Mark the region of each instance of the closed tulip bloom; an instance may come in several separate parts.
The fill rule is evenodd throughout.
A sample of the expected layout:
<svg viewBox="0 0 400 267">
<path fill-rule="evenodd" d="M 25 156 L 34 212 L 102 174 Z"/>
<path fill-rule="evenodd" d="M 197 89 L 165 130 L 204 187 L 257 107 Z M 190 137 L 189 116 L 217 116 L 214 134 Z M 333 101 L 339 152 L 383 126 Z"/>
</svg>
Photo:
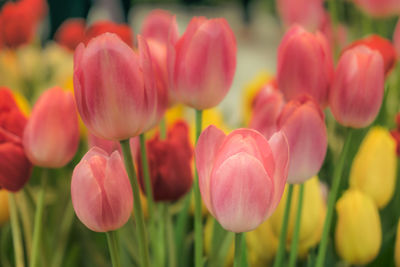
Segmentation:
<svg viewBox="0 0 400 267">
<path fill-rule="evenodd" d="M 14 98 L 10 90 L 3 87 L 4 88 L 0 88 L 0 187 L 8 190 L 9 191 L 15 192 L 21 189 L 29 179 L 32 166 L 25 154 L 22 141 L 22 136 L 27 120 L 18 107 Z"/>
<path fill-rule="evenodd" d="M 171 89 L 172 97 L 176 102 L 181 102 L 189 106 L 200 110 L 211 108 L 219 104 L 228 92 L 232 83 L 236 67 L 236 57 L 237 47 L 235 37 L 230 27 L 225 19 L 221 18 L 208 20 L 203 17 L 195 17 L 191 21 L 182 37 L 175 43 L 170 44 L 167 57 L 169 80 Z"/>
<path fill-rule="evenodd" d="M 359 265 L 364 265 L 369 263 L 378 255 L 382 240 L 381 224 L 378 210 L 372 199 L 367 195 L 357 190 L 347 190 L 336 203 L 336 208 L 338 217 L 335 232 L 335 240 L 336 250 L 340 257 L 350 264 Z"/>
<path fill-rule="evenodd" d="M 378 51 L 381 55 L 383 59 L 384 65 L 385 75 L 388 75 L 395 66 L 397 58 L 396 51 L 392 43 L 387 39 L 375 34 L 373 34 L 365 38 L 357 40 L 349 45 L 342 53 L 343 53 L 347 50 L 360 45 L 364 45 L 373 50 Z"/>
<path fill-rule="evenodd" d="M 175 16 L 169 12 L 164 10 L 159 9 L 155 9 L 150 12 L 144 20 L 142 25 L 141 32 L 144 38 L 148 39 L 152 39 L 163 44 L 167 44 L 170 40 L 171 37 L 174 42 L 178 39 L 178 28 L 175 20 Z"/>
<path fill-rule="evenodd" d="M 55 34 L 55 39 L 58 43 L 71 51 L 74 51 L 77 46 L 85 39 L 85 19 L 74 18 L 73 19 L 69 19 L 67 20 L 60 26 Z"/>
<path fill-rule="evenodd" d="M 75 168 L 73 172 L 71 184 L 71 196 L 74 209 L 81 222 L 90 229 L 97 232 L 104 232 L 116 230 L 124 225 L 128 220 L 132 212 L 133 204 L 133 196 L 130 182 L 126 172 L 119 152 L 115 151 L 110 155 L 99 148 L 95 147 L 90 149 Z"/>
<path fill-rule="evenodd" d="M 161 97 L 154 79 L 153 70 L 147 44 L 144 39 L 138 36 L 139 46 L 139 51 L 135 52 L 114 34 L 106 33 L 90 41 L 86 48 L 82 43 L 75 51 L 74 66 L 74 87 L 77 106 L 83 121 L 90 131 L 99 137 L 112 140 L 123 140 L 140 134 L 155 125 L 163 115 L 166 107 L 166 98 Z"/>
<path fill-rule="evenodd" d="M 397 231 L 395 245 L 395 263 L 397 267 L 399 267 L 400 265 L 400 219 L 397 227 Z"/>
<path fill-rule="evenodd" d="M 324 115 L 318 104 L 314 102 L 311 98 L 303 97 L 288 102 L 283 109 L 278 120 L 278 128 L 284 132 L 288 140 L 290 155 L 288 179 L 288 183 L 302 183 L 318 173 L 324 161 L 327 149 L 327 132 L 324 120 Z"/>
<path fill-rule="evenodd" d="M 189 126 L 183 121 L 178 121 L 168 130 L 168 134 L 166 140 L 160 140 L 159 134 L 148 141 L 146 145 L 147 149 L 153 195 L 155 201 L 174 201 L 179 199 L 189 191 L 192 185 L 193 180 L 191 167 L 191 163 L 193 152 L 189 137 Z M 144 182 L 143 178 L 142 165 L 138 163 L 139 169 L 139 177 L 142 190 L 144 192 Z"/>
<path fill-rule="evenodd" d="M 336 69 L 334 81 L 331 89 L 329 101 L 331 110 L 336 120 L 341 124 L 348 127 L 359 128 L 365 127 L 372 123 L 379 111 L 382 101 L 384 90 L 384 66 L 382 57 L 379 52 L 362 45 L 353 48 L 346 51 L 340 58 Z"/>
<path fill-rule="evenodd" d="M 106 153 L 110 154 L 115 151 L 117 151 L 122 152 L 121 147 L 119 142 L 105 139 L 101 138 L 98 137 L 89 132 L 88 133 L 88 137 L 87 135 L 89 149 L 90 148 L 94 147 L 98 147 L 105 151 Z"/>
<path fill-rule="evenodd" d="M 78 117 L 73 97 L 71 93 L 63 90 L 57 86 L 44 92 L 35 104 L 30 118 L 25 129 L 23 138 L 24 148 L 27 155 L 31 162 L 37 166 L 55 168 L 59 168 L 64 166 L 72 159 L 76 152 L 79 144 L 79 132 Z"/>
<path fill-rule="evenodd" d="M 381 127 L 375 127 L 370 129 L 363 141 L 353 161 L 353 162 L 350 174 L 350 186 L 359 190 L 370 196 L 375 202 L 379 209 L 386 206 L 392 198 L 395 190 L 397 169 L 396 143 L 389 131 Z"/>
<path fill-rule="evenodd" d="M 314 34 L 308 32 L 298 25 L 294 25 L 287 31 L 280 44 L 278 50 L 278 54 L 277 77 L 278 87 L 283 93 L 287 100 L 293 99 L 305 94 L 312 97 L 324 108 L 328 102 L 328 96 L 334 70 L 331 49 L 325 36 L 318 32 Z"/>
<path fill-rule="evenodd" d="M 200 191 L 204 202 L 210 213 L 214 216 L 224 229 L 234 232 L 244 232 L 254 230 L 273 213 L 280 200 L 286 183 L 289 154 L 286 138 L 282 132 L 278 132 L 268 140 L 255 130 L 245 129 L 237 129 L 226 136 L 222 131 L 213 126 L 209 126 L 200 136 L 195 151 L 196 165 L 198 169 Z"/>
<path fill-rule="evenodd" d="M 384 17 L 398 15 L 400 14 L 400 0 L 353 0 L 354 3 L 362 10 L 369 15 L 375 17 Z"/>
</svg>

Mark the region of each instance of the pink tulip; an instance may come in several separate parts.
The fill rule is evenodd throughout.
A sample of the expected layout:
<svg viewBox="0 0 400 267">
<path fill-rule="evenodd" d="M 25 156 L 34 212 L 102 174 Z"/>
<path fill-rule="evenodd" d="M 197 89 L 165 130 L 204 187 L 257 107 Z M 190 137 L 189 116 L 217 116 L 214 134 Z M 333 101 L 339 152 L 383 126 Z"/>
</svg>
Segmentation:
<svg viewBox="0 0 400 267">
<path fill-rule="evenodd" d="M 258 131 L 268 139 L 276 132 L 278 131 L 278 126 L 277 122 L 281 111 L 285 103 L 282 94 L 278 89 L 274 87 L 274 83 L 269 83 L 255 96 L 253 106 L 252 117 L 250 123 L 250 128 L 255 129 Z"/>
<path fill-rule="evenodd" d="M 182 37 L 176 43 L 170 42 L 167 54 L 169 80 L 172 96 L 175 101 L 183 103 L 197 109 L 207 109 L 218 105 L 226 95 L 232 83 L 236 67 L 236 53 L 237 49 L 235 36 L 225 19 L 221 18 L 208 20 L 203 17 L 195 17 L 191 21 Z"/>
<path fill-rule="evenodd" d="M 400 18 L 397 22 L 395 30 L 393 36 L 393 40 L 394 46 L 396 50 L 398 56 L 400 56 Z"/>
<path fill-rule="evenodd" d="M 167 101 L 165 92 L 161 92 L 162 88 L 158 88 L 155 81 L 151 58 L 149 52 L 148 45 L 142 37 L 138 36 L 139 51 L 135 52 L 119 38 L 115 34 L 105 33 L 91 40 L 85 49 L 83 43 L 76 48 L 74 60 L 74 82 L 75 96 L 78 109 L 85 124 L 95 135 L 106 139 L 117 140 L 123 140 L 138 135 L 152 127 L 159 121 L 165 111 Z"/>
<path fill-rule="evenodd" d="M 343 125 L 356 128 L 362 128 L 373 122 L 379 111 L 382 101 L 384 89 L 384 63 L 382 57 L 378 51 L 369 48 L 365 46 L 361 45 L 348 50 L 341 56 L 337 66 L 329 100 L 331 110 L 336 120 Z"/>
<path fill-rule="evenodd" d="M 288 183 L 302 183 L 318 173 L 323 163 L 327 149 L 327 132 L 324 120 L 324 115 L 318 104 L 309 98 L 305 97 L 287 103 L 281 113 L 278 120 L 278 129 L 284 132 L 288 140 L 290 155 L 288 178 Z"/>
<path fill-rule="evenodd" d="M 318 32 L 315 34 L 305 31 L 302 27 L 295 25 L 286 33 L 279 46 L 278 53 L 277 79 L 279 88 L 283 93 L 287 100 L 293 99 L 305 94 L 314 98 L 324 108 L 328 101 L 328 95 L 331 82 L 333 75 L 333 62 L 330 47 L 325 36 Z"/>
<path fill-rule="evenodd" d="M 122 153 L 121 147 L 119 142 L 105 139 L 101 138 L 98 137 L 89 132 L 88 133 L 87 137 L 88 139 L 88 144 L 89 148 L 98 147 L 105 151 L 106 153 L 110 154 L 115 151 L 118 151 Z"/>
<path fill-rule="evenodd" d="M 131 214 L 133 205 L 133 198 L 131 185 L 123 164 L 120 154 L 115 150 L 110 156 L 100 148 L 95 147 L 88 151 L 81 161 L 75 168 L 73 172 L 71 184 L 71 196 L 74 209 L 79 219 L 90 229 L 97 232 L 105 232 L 115 230 L 123 226 L 128 220 Z"/>
<path fill-rule="evenodd" d="M 398 15 L 400 14 L 400 0 L 353 0 L 353 1 L 356 5 L 366 13 L 374 17 L 384 17 Z"/>
<path fill-rule="evenodd" d="M 166 44 L 172 39 L 174 43 L 178 38 L 178 28 L 176 23 L 175 18 L 172 14 L 167 11 L 159 9 L 154 9 L 156 10 L 151 11 L 145 19 L 142 25 L 141 32 L 144 38 L 148 39 L 152 39 L 163 44 Z"/>
<path fill-rule="evenodd" d="M 323 0 L 277 0 L 276 3 L 279 14 L 281 19 L 286 27 L 289 27 L 293 24 L 298 24 L 310 31 L 313 31 L 319 29 L 324 19 L 324 13 Z"/>
<path fill-rule="evenodd" d="M 283 133 L 279 132 L 274 135 L 268 140 L 255 130 L 245 129 L 239 129 L 234 131 L 227 136 L 214 126 L 210 126 L 202 133 L 196 146 L 195 155 L 199 176 L 199 185 L 203 201 L 211 213 L 225 229 L 234 232 L 243 232 L 253 230 L 269 217 L 279 203 L 283 192 L 287 176 L 289 154 L 287 140 Z"/>
<path fill-rule="evenodd" d="M 56 168 L 62 167 L 70 161 L 76 153 L 79 143 L 79 131 L 78 118 L 74 101 L 72 94 L 57 87 L 55 87 L 43 93 L 34 106 L 31 116 L 26 126 L 23 137 L 23 141 L 25 152 L 32 163 L 38 166 Z"/>
</svg>

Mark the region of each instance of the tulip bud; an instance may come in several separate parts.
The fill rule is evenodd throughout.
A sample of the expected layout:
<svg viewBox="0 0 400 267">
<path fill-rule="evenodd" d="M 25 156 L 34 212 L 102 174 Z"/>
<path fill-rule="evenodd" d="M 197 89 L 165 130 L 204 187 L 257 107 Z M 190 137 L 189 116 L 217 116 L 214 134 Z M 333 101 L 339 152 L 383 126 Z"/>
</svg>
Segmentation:
<svg viewBox="0 0 400 267">
<path fill-rule="evenodd" d="M 395 247 L 395 262 L 397 267 L 399 267 L 400 265 L 400 219 L 398 224 L 397 231 Z"/>
<path fill-rule="evenodd" d="M 324 199 L 321 185 L 317 176 L 315 176 L 304 183 L 304 192 L 300 226 L 299 235 L 298 254 L 300 258 L 305 258 L 309 250 L 317 245 L 321 238 L 326 212 L 326 204 Z M 293 192 L 291 207 L 289 215 L 289 219 L 286 242 L 286 247 L 289 248 L 292 240 L 296 221 L 298 203 L 299 185 L 295 185 Z M 287 186 L 282 197 L 282 199 L 275 212 L 274 212 L 269 220 L 275 237 L 279 238 L 281 230 L 285 208 L 287 200 Z"/>
<path fill-rule="evenodd" d="M 340 257 L 351 264 L 358 265 L 364 265 L 369 263 L 378 255 L 382 240 L 381 225 L 378 209 L 372 199 L 368 196 L 357 190 L 347 190 L 337 202 L 336 207 L 338 218 L 335 231 L 335 240 L 336 250 Z"/>
<path fill-rule="evenodd" d="M 152 39 L 163 44 L 167 44 L 171 40 L 177 41 L 178 37 L 178 28 L 176 23 L 175 18 L 170 12 L 163 10 L 159 9 L 155 9 L 150 12 L 144 20 L 142 25 L 141 32 L 144 38 L 148 39 Z"/>
<path fill-rule="evenodd" d="M 214 126 L 209 126 L 200 136 L 195 151 L 196 165 L 198 169 L 200 191 L 204 202 L 209 211 L 219 222 L 224 229 L 234 232 L 244 232 L 253 230 L 269 217 L 280 201 L 286 181 L 289 154 L 287 141 L 283 133 L 279 132 L 274 135 L 268 140 L 255 130 L 245 129 L 238 129 L 226 136 L 223 132 Z"/>
<path fill-rule="evenodd" d="M 97 21 L 88 28 L 85 33 L 85 39 L 84 41 L 86 45 L 88 44 L 90 40 L 105 33 L 111 33 L 115 34 L 124 42 L 129 46 L 133 46 L 133 34 L 131 29 L 128 25 L 124 24 L 117 24 L 110 21 Z"/>
<path fill-rule="evenodd" d="M 295 25 L 288 30 L 281 42 L 278 49 L 278 56 L 277 77 L 278 87 L 283 93 L 287 100 L 293 99 L 305 94 L 314 98 L 322 107 L 326 106 L 328 99 L 329 89 L 333 75 L 333 63 L 332 54 L 327 40 L 325 36 L 318 32 L 315 34 L 305 31 L 302 27 Z"/>
<path fill-rule="evenodd" d="M 174 100 L 185 104 L 197 109 L 206 109 L 211 108 L 219 104 L 228 92 L 232 83 L 236 67 L 236 39 L 230 27 L 224 18 L 206 20 L 204 17 L 195 17 L 191 21 L 182 37 L 175 43 L 169 45 L 167 57 L 169 78 L 172 96 Z"/>
<path fill-rule="evenodd" d="M 369 15 L 375 17 L 385 17 L 389 16 L 398 15 L 400 12 L 400 0 L 353 0 L 354 3 L 363 11 Z"/>
<path fill-rule="evenodd" d="M 63 46 L 71 51 L 74 51 L 77 46 L 85 39 L 85 20 L 77 18 L 72 18 L 74 19 L 68 19 L 60 26 L 55 34 L 55 38 L 56 42 Z"/>
<path fill-rule="evenodd" d="M 2 189 L 0 189 L 0 227 L 6 223 L 9 219 L 9 210 L 8 197 L 8 193 L 6 190 Z"/>
<path fill-rule="evenodd" d="M 364 45 L 371 49 L 379 52 L 382 56 L 384 65 L 385 75 L 388 75 L 395 66 L 397 58 L 396 52 L 394 47 L 390 41 L 376 34 L 373 34 L 367 37 L 356 41 L 352 43 L 346 48 L 344 49 L 342 53 L 346 51 L 359 45 Z"/>
<path fill-rule="evenodd" d="M 353 162 L 350 174 L 350 186 L 359 190 L 370 196 L 375 202 L 378 208 L 382 208 L 387 205 L 393 196 L 395 188 L 397 171 L 396 142 L 388 131 L 381 127 L 372 127 L 369 131 L 362 143 L 353 161 Z"/>
<path fill-rule="evenodd" d="M 72 94 L 57 87 L 55 87 L 43 93 L 36 103 L 34 107 L 30 118 L 25 129 L 23 138 L 24 148 L 27 155 L 31 162 L 37 166 L 55 168 L 63 167 L 72 159 L 76 152 L 79 144 L 79 131 L 78 118 L 74 101 Z"/>
<path fill-rule="evenodd" d="M 73 172 L 71 184 L 71 196 L 74 209 L 81 222 L 90 229 L 97 232 L 104 232 L 116 230 L 124 225 L 128 220 L 131 214 L 133 206 L 133 196 L 130 182 L 126 172 L 119 152 L 115 151 L 109 156 L 106 152 L 99 148 L 95 147 L 88 151 L 81 161 L 75 168 Z"/>
<path fill-rule="evenodd" d="M 0 88 L 0 187 L 13 192 L 20 190 L 29 179 L 32 166 L 25 154 L 22 141 L 22 137 L 26 122 L 26 118 L 19 109 L 13 96 L 10 90 L 3 87 L 4 88 Z"/>
<path fill-rule="evenodd" d="M 340 58 L 337 66 L 333 83 L 330 93 L 329 101 L 331 110 L 336 120 L 341 124 L 345 126 L 357 128 L 362 128 L 372 123 L 379 111 L 382 101 L 384 89 L 384 70 L 383 59 L 379 52 L 372 50 L 365 46 L 357 46 L 346 51 Z"/>
<path fill-rule="evenodd" d="M 164 113 L 167 99 L 162 97 L 155 83 L 151 61 L 147 45 L 143 38 L 138 37 L 139 45 L 139 51 L 135 52 L 114 34 L 106 33 L 90 41 L 86 48 L 82 44 L 75 50 L 74 67 L 74 84 L 76 103 L 82 119 L 89 130 L 99 137 L 114 140 L 123 140 L 140 134 L 155 125 Z"/>
<path fill-rule="evenodd" d="M 305 97 L 293 100 L 286 104 L 281 113 L 278 120 L 278 128 L 284 132 L 288 140 L 290 155 L 288 179 L 288 183 L 302 183 L 318 173 L 321 167 L 325 157 L 327 149 L 327 132 L 324 120 L 324 114 L 318 105 L 310 98 Z"/>
<path fill-rule="evenodd" d="M 192 176 L 191 163 L 193 151 L 189 138 L 189 129 L 186 123 L 182 121 L 178 121 L 169 129 L 167 139 L 161 141 L 158 134 L 146 144 L 147 149 L 153 195 L 155 201 L 173 201 L 177 200 L 187 193 L 191 188 L 193 179 Z M 145 191 L 142 168 L 142 164 L 138 164 L 139 168 L 138 172 L 142 191 Z"/>
<path fill-rule="evenodd" d="M 96 136 L 89 132 L 88 133 L 88 144 L 89 148 L 96 147 L 98 147 L 105 151 L 108 154 L 110 154 L 116 150 L 122 153 L 121 147 L 119 142 L 105 139 L 100 138 Z"/>
</svg>

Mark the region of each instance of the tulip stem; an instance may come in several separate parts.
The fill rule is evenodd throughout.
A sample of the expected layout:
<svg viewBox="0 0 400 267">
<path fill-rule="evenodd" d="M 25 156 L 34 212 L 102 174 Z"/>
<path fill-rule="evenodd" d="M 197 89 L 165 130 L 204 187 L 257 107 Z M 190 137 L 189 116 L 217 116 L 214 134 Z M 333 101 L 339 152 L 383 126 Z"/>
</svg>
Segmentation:
<svg viewBox="0 0 400 267">
<path fill-rule="evenodd" d="M 34 267 L 38 266 L 39 247 L 41 246 L 41 240 L 43 224 L 43 218 L 44 204 L 45 192 L 47 184 L 47 177 L 49 170 L 44 169 L 42 175 L 41 180 L 41 184 L 37 202 L 36 206 L 33 235 L 32 248 L 30 262 L 30 267 Z"/>
<path fill-rule="evenodd" d="M 195 199 L 195 267 L 203 267 L 203 243 L 202 222 L 202 213 L 201 198 L 198 180 L 198 175 L 197 168 L 195 168 L 195 178 L 193 187 Z M 196 130 L 195 128 L 196 144 L 201 133 L 202 127 L 202 110 L 195 110 L 196 118 Z"/>
<path fill-rule="evenodd" d="M 284 258 L 285 251 L 286 239 L 288 224 L 290 211 L 291 203 L 293 192 L 293 184 L 290 184 L 288 188 L 288 193 L 285 207 L 284 214 L 281 231 L 280 233 L 278 249 L 274 263 L 273 267 L 278 267 L 282 266 Z"/>
<path fill-rule="evenodd" d="M 145 142 L 145 138 L 144 134 L 140 134 L 139 138 L 140 140 L 140 148 L 142 163 L 142 168 L 145 185 L 145 189 L 148 206 L 148 211 L 149 221 L 150 227 L 152 227 L 154 223 L 154 212 L 154 201 L 152 189 L 152 186 L 150 178 L 150 173 L 148 160 L 146 147 Z"/>
<path fill-rule="evenodd" d="M 243 237 L 243 233 L 235 233 L 235 246 L 234 263 L 234 267 L 240 267 L 242 262 L 242 258 L 243 252 L 242 253 L 243 247 L 243 243 L 242 241 Z"/>
<path fill-rule="evenodd" d="M 24 267 L 24 255 L 22 243 L 22 239 L 21 235 L 20 226 L 18 220 L 18 215 L 16 202 L 15 197 L 13 193 L 8 194 L 9 198 L 10 216 L 11 223 L 11 227 L 13 239 L 14 250 L 15 262 L 15 266 L 18 267 Z"/>
<path fill-rule="evenodd" d="M 328 239 L 330 231 L 331 225 L 334 209 L 334 204 L 335 204 L 342 176 L 343 168 L 346 156 L 348 152 L 350 145 L 353 131 L 349 128 L 346 139 L 341 152 L 338 162 L 337 167 L 334 169 L 332 187 L 328 199 L 326 218 L 324 224 L 321 240 L 318 251 L 316 262 L 316 267 L 321 267 L 324 265 L 324 261 L 327 249 Z"/>
<path fill-rule="evenodd" d="M 295 225 L 291 246 L 289 261 L 289 267 L 294 267 L 296 263 L 297 255 L 298 251 L 299 235 L 300 234 L 301 218 L 302 209 L 304 190 L 304 184 L 303 182 L 300 186 L 299 191 L 297 211 Z"/>
<path fill-rule="evenodd" d="M 160 133 L 160 138 L 161 140 L 165 140 L 166 138 L 167 133 L 165 132 L 167 132 L 166 127 L 167 129 L 166 124 L 166 120 L 165 115 L 161 120 L 159 125 Z"/>
<path fill-rule="evenodd" d="M 138 180 L 137 179 L 133 159 L 132 161 L 132 156 L 129 143 L 129 139 L 120 141 L 121 147 L 123 152 L 125 165 L 127 172 L 132 184 L 133 193 L 134 201 L 134 213 L 136 220 L 136 228 L 139 244 L 139 248 L 142 259 L 141 260 L 141 266 L 145 267 L 149 267 L 150 265 L 147 236 L 141 202 L 139 190 Z"/>
<path fill-rule="evenodd" d="M 117 233 L 114 231 L 109 231 L 111 232 L 106 232 L 106 234 L 109 250 L 113 267 L 121 267 L 120 260 L 118 245 Z"/>
</svg>

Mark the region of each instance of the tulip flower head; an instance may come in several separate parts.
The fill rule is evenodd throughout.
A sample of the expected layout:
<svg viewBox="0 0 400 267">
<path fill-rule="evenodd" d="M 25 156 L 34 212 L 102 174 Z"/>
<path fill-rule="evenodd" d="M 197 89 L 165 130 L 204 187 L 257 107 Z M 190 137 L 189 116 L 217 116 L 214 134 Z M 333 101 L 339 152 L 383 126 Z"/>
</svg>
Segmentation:
<svg viewBox="0 0 400 267">
<path fill-rule="evenodd" d="M 286 182 L 289 156 L 289 151 L 286 138 L 282 132 L 278 132 L 268 140 L 255 130 L 245 129 L 237 129 L 226 136 L 222 131 L 213 126 L 209 126 L 200 136 L 195 151 L 196 165 L 198 169 L 200 190 L 204 203 L 210 212 L 226 230 L 234 232 L 244 232 L 254 230 L 271 215 L 280 201 Z"/>
<path fill-rule="evenodd" d="M 73 19 L 69 19 L 67 20 L 60 26 L 55 34 L 55 39 L 58 43 L 71 51 L 74 51 L 77 46 L 85 39 L 85 19 L 74 18 Z"/>
<path fill-rule="evenodd" d="M 193 152 L 189 137 L 189 126 L 183 121 L 178 121 L 168 130 L 168 135 L 166 140 L 160 140 L 159 134 L 147 142 L 148 157 L 153 195 L 155 201 L 174 201 L 179 199 L 191 189 L 193 179 L 191 167 L 191 163 Z M 144 184 L 142 168 L 142 164 L 138 164 L 139 168 L 139 175 L 141 188 L 144 192 Z"/>
<path fill-rule="evenodd" d="M 115 230 L 123 226 L 128 220 L 131 214 L 133 206 L 133 198 L 131 185 L 119 152 L 115 151 L 109 156 L 106 152 L 99 148 L 95 147 L 88 151 L 81 161 L 75 168 L 72 176 L 71 187 L 71 194 L 73 206 L 76 214 L 83 224 L 84 224 L 90 229 L 97 232 L 105 232 Z"/>
<path fill-rule="evenodd" d="M 319 32 L 313 34 L 308 32 L 298 25 L 294 25 L 287 31 L 280 44 L 278 50 L 278 54 L 277 77 L 278 87 L 283 93 L 287 101 L 303 95 L 308 95 L 313 98 L 323 107 L 327 106 L 329 90 L 333 76 L 333 62 L 331 50 L 326 37 Z"/>
<path fill-rule="evenodd" d="M 138 35 L 139 51 L 135 52 L 118 37 L 114 34 L 106 33 L 91 40 L 85 48 L 82 43 L 76 48 L 74 60 L 74 82 L 75 96 L 78 109 L 84 123 L 92 133 L 101 138 L 113 140 L 123 140 L 140 134 L 149 129 L 157 123 L 164 113 L 167 103 L 166 95 L 157 88 L 154 78 L 152 65 L 147 44 L 142 37 Z"/>
<path fill-rule="evenodd" d="M 88 44 L 90 40 L 105 33 L 112 33 L 116 34 L 119 38 L 129 46 L 133 46 L 133 34 L 131 29 L 128 25 L 124 24 L 117 24 L 110 21 L 97 21 L 87 28 L 85 34 L 85 39 L 84 41 L 86 45 Z"/>
<path fill-rule="evenodd" d="M 23 132 L 27 121 L 26 117 L 22 113 L 19 109 L 13 96 L 10 90 L 4 87 L 0 89 L 0 187 L 14 192 L 21 189 L 29 179 L 32 166 L 25 154 L 22 141 Z"/>
<path fill-rule="evenodd" d="M 142 25 L 141 32 L 144 38 L 148 39 L 152 39 L 162 44 L 166 44 L 171 41 L 175 42 L 178 38 L 178 28 L 176 23 L 175 18 L 170 12 L 163 10 L 159 9 L 155 9 L 150 12 L 144 20 Z"/>
<path fill-rule="evenodd" d="M 63 167 L 72 159 L 76 152 L 79 144 L 79 132 L 78 117 L 73 97 L 70 92 L 64 91 L 61 88 L 55 87 L 43 93 L 36 103 L 34 107 L 30 118 L 25 129 L 23 138 L 24 148 L 27 155 L 31 162 L 37 166 L 55 168 Z"/>
<path fill-rule="evenodd" d="M 183 36 L 175 43 L 169 45 L 167 54 L 168 70 L 169 79 L 172 97 L 175 102 L 181 102 L 191 107 L 201 110 L 211 108 L 219 104 L 230 89 L 233 79 L 236 67 L 236 55 L 237 49 L 235 37 L 230 27 L 225 19 L 221 18 L 208 20 L 203 17 L 195 17 L 190 22 Z"/>
<path fill-rule="evenodd" d="M 363 11 L 369 15 L 375 17 L 385 17 L 389 16 L 398 15 L 400 12 L 400 0 L 353 0 L 354 3 Z"/>
<path fill-rule="evenodd" d="M 336 120 L 341 124 L 348 127 L 358 128 L 362 128 L 372 123 L 379 111 L 382 102 L 384 89 L 384 63 L 381 55 L 378 51 L 370 49 L 367 46 L 361 45 L 345 51 L 340 58 L 337 66 L 333 83 L 330 93 L 329 101 L 331 110 Z"/>
</svg>

